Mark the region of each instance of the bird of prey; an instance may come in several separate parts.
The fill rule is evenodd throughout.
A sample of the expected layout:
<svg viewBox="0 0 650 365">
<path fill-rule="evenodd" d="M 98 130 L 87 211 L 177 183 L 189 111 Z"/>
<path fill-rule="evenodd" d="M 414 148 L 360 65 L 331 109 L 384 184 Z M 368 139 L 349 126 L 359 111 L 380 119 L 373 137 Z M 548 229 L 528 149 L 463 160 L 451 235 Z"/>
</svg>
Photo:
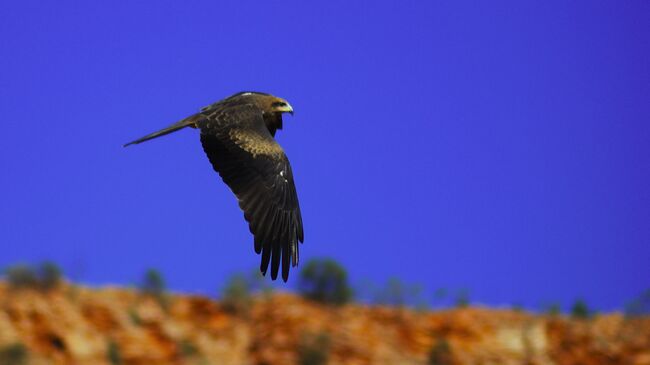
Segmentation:
<svg viewBox="0 0 650 365">
<path fill-rule="evenodd" d="M 274 139 L 276 131 L 282 128 L 282 113 L 293 113 L 293 109 L 287 101 L 269 94 L 257 92 L 240 92 L 225 99 L 202 108 L 201 111 L 163 129 L 126 144 L 124 146 L 136 144 L 171 133 L 186 127 L 199 129 L 202 146 L 212 166 L 237 197 L 245 218 L 254 237 L 254 249 L 261 257 L 260 271 L 265 276 L 270 262 L 272 279 L 276 280 L 281 263 L 283 281 L 287 281 L 290 267 L 299 264 L 298 242 L 302 243 L 304 239 L 303 226 L 293 175 L 289 162 L 282 148 Z"/>
</svg>

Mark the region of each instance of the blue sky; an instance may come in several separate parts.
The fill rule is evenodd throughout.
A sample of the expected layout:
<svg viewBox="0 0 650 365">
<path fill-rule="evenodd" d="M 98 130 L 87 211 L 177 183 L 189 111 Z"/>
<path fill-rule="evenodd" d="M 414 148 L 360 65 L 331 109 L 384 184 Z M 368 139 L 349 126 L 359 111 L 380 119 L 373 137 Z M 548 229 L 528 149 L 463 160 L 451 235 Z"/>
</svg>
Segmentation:
<svg viewBox="0 0 650 365">
<path fill-rule="evenodd" d="M 650 285 L 650 5 L 647 1 L 603 2 L 325 1 L 52 2 L 4 1 L 0 6 L 0 198 L 0 267 L 20 261 L 56 260 L 75 279 L 94 284 L 135 282 L 146 267 L 158 267 L 175 290 L 214 293 L 229 273 L 258 266 L 251 237 L 233 196 L 212 170 L 201 149 L 197 131 L 187 130 L 125 150 L 120 145 L 189 115 L 205 105 L 241 90 L 263 90 L 288 99 L 296 111 L 278 137 L 293 164 L 305 226 L 305 243 L 301 248 L 302 261 L 321 256 L 333 257 L 347 267 L 353 280 L 382 282 L 392 276 L 423 285 L 430 297 L 435 287 L 468 288 L 473 301 L 496 305 L 517 303 L 533 308 L 555 300 L 566 306 L 579 297 L 602 311 L 618 308 Z"/>
</svg>

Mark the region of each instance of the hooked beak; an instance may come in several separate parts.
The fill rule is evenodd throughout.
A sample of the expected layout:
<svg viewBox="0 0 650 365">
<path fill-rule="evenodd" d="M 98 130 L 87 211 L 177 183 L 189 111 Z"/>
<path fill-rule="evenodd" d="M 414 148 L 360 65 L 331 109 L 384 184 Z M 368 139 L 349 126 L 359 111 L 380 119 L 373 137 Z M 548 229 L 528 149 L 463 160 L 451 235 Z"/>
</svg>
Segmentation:
<svg viewBox="0 0 650 365">
<path fill-rule="evenodd" d="M 284 99 L 278 98 L 276 98 L 277 101 L 273 103 L 273 108 L 275 112 L 284 113 L 289 113 L 293 116 L 294 111 L 292 106 Z"/>
<path fill-rule="evenodd" d="M 292 107 L 289 103 L 285 103 L 287 104 L 278 110 L 284 113 L 288 113 L 292 115 L 293 117 L 294 111 Z"/>
</svg>

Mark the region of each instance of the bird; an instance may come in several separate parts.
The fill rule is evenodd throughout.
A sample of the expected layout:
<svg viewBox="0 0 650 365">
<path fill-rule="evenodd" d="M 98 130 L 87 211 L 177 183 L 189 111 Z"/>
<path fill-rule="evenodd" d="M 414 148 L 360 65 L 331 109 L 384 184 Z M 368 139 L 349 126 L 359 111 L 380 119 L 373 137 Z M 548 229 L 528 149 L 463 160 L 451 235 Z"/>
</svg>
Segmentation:
<svg viewBox="0 0 650 365">
<path fill-rule="evenodd" d="M 272 280 L 276 280 L 281 264 L 283 281 L 287 283 L 290 268 L 298 265 L 299 257 L 298 242 L 303 243 L 304 239 L 303 224 L 292 169 L 283 148 L 275 141 L 275 132 L 283 128 L 282 115 L 287 112 L 293 116 L 293 108 L 286 100 L 267 93 L 248 91 L 238 93 L 204 107 L 200 111 L 165 128 L 125 144 L 124 147 L 140 143 L 175 132 L 187 127 L 200 130 L 200 140 L 204 151 L 213 168 L 235 195 L 254 238 L 254 251 L 261 256 L 260 271 L 265 277 L 270 263 Z"/>
</svg>

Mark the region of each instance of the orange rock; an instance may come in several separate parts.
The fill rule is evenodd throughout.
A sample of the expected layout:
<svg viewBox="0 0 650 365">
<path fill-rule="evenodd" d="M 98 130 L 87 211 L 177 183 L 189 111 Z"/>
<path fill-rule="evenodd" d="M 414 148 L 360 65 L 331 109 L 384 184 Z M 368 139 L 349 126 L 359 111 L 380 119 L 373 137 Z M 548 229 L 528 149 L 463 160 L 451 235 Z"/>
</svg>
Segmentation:
<svg viewBox="0 0 650 365">
<path fill-rule="evenodd" d="M 650 318 L 625 319 L 618 313 L 599 316 L 590 320 L 574 320 L 563 317 L 546 317 L 523 312 L 482 308 L 467 308 L 430 312 L 352 304 L 339 307 L 330 307 L 307 301 L 297 296 L 283 293 L 257 298 L 249 313 L 237 316 L 224 311 L 219 303 L 205 297 L 185 295 L 169 295 L 162 298 L 143 296 L 132 290 L 112 287 L 96 289 L 67 285 L 48 293 L 31 290 L 13 290 L 0 283 L 0 349 L 19 342 L 28 348 L 30 364 L 110 365 L 108 352 L 123 359 L 124 364 L 154 364 L 169 365 L 198 364 L 295 364 L 300 354 L 311 347 L 328 353 L 328 364 L 426 364 L 432 352 L 438 361 L 449 365 L 468 364 L 538 365 L 609 364 L 650 365 Z"/>
</svg>

